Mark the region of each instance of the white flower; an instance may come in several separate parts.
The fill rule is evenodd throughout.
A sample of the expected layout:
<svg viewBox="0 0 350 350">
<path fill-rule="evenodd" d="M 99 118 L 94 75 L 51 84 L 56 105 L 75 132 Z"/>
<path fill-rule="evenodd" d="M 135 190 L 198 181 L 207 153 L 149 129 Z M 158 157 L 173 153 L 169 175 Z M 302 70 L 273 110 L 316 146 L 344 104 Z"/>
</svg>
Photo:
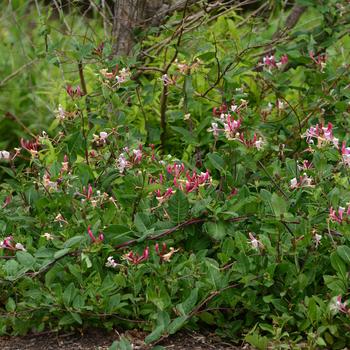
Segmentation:
<svg viewBox="0 0 350 350">
<path fill-rule="evenodd" d="M 6 160 L 10 159 L 10 153 L 8 151 L 2 150 L 4 151 L 0 151 L 0 159 L 6 159 Z"/>
<path fill-rule="evenodd" d="M 100 132 L 100 134 L 99 135 L 101 140 L 106 140 L 108 136 L 108 133 L 106 132 Z"/>
<path fill-rule="evenodd" d="M 296 188 L 298 186 L 298 182 L 296 178 L 293 178 L 290 182 L 290 187 L 292 188 Z"/>
<path fill-rule="evenodd" d="M 219 131 L 218 124 L 214 122 L 211 124 L 211 128 L 208 128 L 207 131 L 209 132 L 213 132 L 213 134 L 216 138 L 219 134 Z"/>
<path fill-rule="evenodd" d="M 107 261 L 105 265 L 106 267 L 110 267 L 114 268 L 117 267 L 118 264 L 117 264 L 112 256 L 109 256 L 107 259 Z"/>
<path fill-rule="evenodd" d="M 322 235 L 316 234 L 315 233 L 314 238 L 315 246 L 316 248 L 320 245 L 322 237 Z"/>
<path fill-rule="evenodd" d="M 255 142 L 255 147 L 259 150 L 261 150 L 263 147 L 265 143 L 261 137 L 256 141 Z"/>
<path fill-rule="evenodd" d="M 43 237 L 47 240 L 50 241 L 48 240 L 53 240 L 54 238 L 51 234 L 46 232 L 47 233 L 45 233 L 41 236 Z"/>
<path fill-rule="evenodd" d="M 64 120 L 65 118 L 66 113 L 60 104 L 59 104 L 58 108 L 56 112 L 57 114 L 56 113 L 56 118 L 60 120 Z"/>
<path fill-rule="evenodd" d="M 162 75 L 161 79 L 164 85 L 166 86 L 172 84 L 173 82 L 169 77 L 167 74 L 163 74 L 165 75 Z"/>
<path fill-rule="evenodd" d="M 140 162 L 142 159 L 142 151 L 139 149 L 134 149 L 133 152 L 135 159 L 136 162 Z"/>
<path fill-rule="evenodd" d="M 125 82 L 129 77 L 131 74 L 129 70 L 125 68 L 124 68 L 120 70 L 119 75 L 116 76 L 116 79 L 119 84 Z"/>
<path fill-rule="evenodd" d="M 231 108 L 230 108 L 232 112 L 235 112 L 237 110 L 238 106 L 236 105 L 231 105 Z"/>
<path fill-rule="evenodd" d="M 250 231 L 249 234 L 249 241 L 253 249 L 257 250 L 264 249 L 264 245 L 257 239 L 254 236 Z"/>
<path fill-rule="evenodd" d="M 283 109 L 285 108 L 284 102 L 279 100 L 277 102 L 277 108 L 282 110 Z"/>
<path fill-rule="evenodd" d="M 16 249 L 19 250 L 26 251 L 26 250 L 22 244 L 20 243 L 16 243 L 15 246 Z"/>
<path fill-rule="evenodd" d="M 123 173 L 127 167 L 128 167 L 129 163 L 126 159 L 123 153 L 121 153 L 117 161 L 117 166 L 120 173 Z"/>
</svg>

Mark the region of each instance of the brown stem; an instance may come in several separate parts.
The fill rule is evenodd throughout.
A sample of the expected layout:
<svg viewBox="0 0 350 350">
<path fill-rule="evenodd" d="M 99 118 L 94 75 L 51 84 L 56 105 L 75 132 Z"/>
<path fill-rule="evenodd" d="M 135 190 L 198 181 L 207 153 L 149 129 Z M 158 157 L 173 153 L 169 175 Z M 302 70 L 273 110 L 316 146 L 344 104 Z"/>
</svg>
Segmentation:
<svg viewBox="0 0 350 350">
<path fill-rule="evenodd" d="M 166 117 L 167 101 L 168 89 L 167 85 L 164 85 L 163 88 L 160 101 L 160 115 L 161 133 L 160 138 L 161 144 L 161 148 L 164 153 L 166 141 L 166 130 L 167 124 Z"/>
<path fill-rule="evenodd" d="M 190 225 L 199 223 L 203 223 L 207 221 L 207 219 L 203 218 L 192 218 L 177 225 L 157 235 L 151 236 L 146 239 L 151 241 L 159 239 L 163 237 L 171 234 L 185 227 Z M 119 249 L 136 244 L 140 241 L 137 239 L 133 239 L 118 245 L 114 247 L 116 248 L 114 249 Z M 225 221 L 232 222 L 236 222 L 244 220 L 248 218 L 248 216 L 242 216 L 244 217 L 240 217 L 232 218 Z"/>
</svg>

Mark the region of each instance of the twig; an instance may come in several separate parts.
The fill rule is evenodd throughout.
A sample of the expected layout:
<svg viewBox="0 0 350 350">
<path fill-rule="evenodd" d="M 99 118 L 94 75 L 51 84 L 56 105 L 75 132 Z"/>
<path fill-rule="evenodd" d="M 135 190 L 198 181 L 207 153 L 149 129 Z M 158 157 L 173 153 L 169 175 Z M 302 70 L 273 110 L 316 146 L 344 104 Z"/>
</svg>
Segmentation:
<svg viewBox="0 0 350 350">
<path fill-rule="evenodd" d="M 0 82 L 0 87 L 3 87 L 7 82 L 15 77 L 24 70 L 28 67 L 35 63 L 38 59 L 37 58 L 30 61 L 23 65 L 19 68 L 13 72 L 1 81 Z"/>
<path fill-rule="evenodd" d="M 167 126 L 166 117 L 167 104 L 168 86 L 164 82 L 160 102 L 160 113 L 161 129 L 162 131 L 160 137 L 161 144 L 161 148 L 164 152 L 165 149 L 166 133 Z M 180 26 L 179 33 L 177 41 L 175 48 L 175 52 L 171 60 L 164 66 L 163 73 L 164 75 L 167 74 L 171 66 L 175 61 L 178 55 L 178 52 L 184 30 L 184 25 L 186 18 L 187 5 L 189 0 L 187 0 L 184 9 L 182 21 Z M 167 55 L 165 54 L 165 60 Z"/>
<path fill-rule="evenodd" d="M 259 165 L 261 166 L 263 170 L 273 183 L 275 186 L 285 198 L 286 199 L 288 200 L 288 197 L 282 189 L 278 184 L 268 172 L 264 165 L 263 164 L 259 159 L 258 161 Z"/>
<path fill-rule="evenodd" d="M 147 240 L 153 241 L 161 238 L 171 234 L 187 226 L 188 226 L 199 223 L 203 223 L 209 220 L 205 218 L 193 218 L 188 220 L 187 220 L 179 224 L 174 227 L 170 228 L 159 234 L 148 237 L 147 236 Z M 139 242 L 139 239 L 133 239 L 118 245 L 114 247 L 116 248 L 114 249 L 119 249 L 127 247 L 135 244 Z M 240 217 L 232 218 L 225 221 L 229 222 L 236 222 L 244 220 L 250 217 L 248 216 L 244 216 Z"/>
<path fill-rule="evenodd" d="M 10 112 L 6 112 L 5 115 L 5 117 L 14 121 L 23 128 L 23 129 L 27 134 L 32 136 L 34 138 L 37 136 L 35 135 L 28 129 L 26 125 L 22 123 L 22 122 L 17 116 Z"/>
</svg>

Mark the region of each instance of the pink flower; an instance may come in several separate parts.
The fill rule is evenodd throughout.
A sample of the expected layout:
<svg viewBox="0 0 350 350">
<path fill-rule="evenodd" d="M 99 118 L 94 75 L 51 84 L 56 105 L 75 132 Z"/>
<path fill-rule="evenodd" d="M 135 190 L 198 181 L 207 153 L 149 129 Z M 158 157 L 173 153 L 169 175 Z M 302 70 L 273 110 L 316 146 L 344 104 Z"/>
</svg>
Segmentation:
<svg viewBox="0 0 350 350">
<path fill-rule="evenodd" d="M 285 54 L 281 56 L 280 63 L 283 64 L 287 64 L 288 62 L 288 56 Z"/>
<path fill-rule="evenodd" d="M 342 148 L 341 150 L 342 154 L 342 158 L 343 162 L 346 166 L 350 166 L 350 147 L 346 147 L 346 144 L 345 140 L 342 144 Z"/>
<path fill-rule="evenodd" d="M 74 88 L 70 85 L 67 85 L 66 90 L 67 94 L 73 99 L 77 98 L 78 97 L 82 97 L 84 95 L 80 87 L 81 86 L 78 86 Z"/>
<path fill-rule="evenodd" d="M 141 162 L 142 158 L 142 150 L 138 149 L 134 149 L 136 150 L 133 150 L 133 160 L 135 164 L 137 164 Z"/>
<path fill-rule="evenodd" d="M 226 137 L 228 140 L 232 140 L 236 138 L 238 129 L 240 128 L 241 124 L 241 119 L 237 120 L 236 120 L 229 114 L 228 114 L 224 123 L 224 130 Z"/>
<path fill-rule="evenodd" d="M 335 312 L 335 313 L 339 312 L 350 315 L 350 310 L 347 306 L 347 302 L 342 302 L 342 298 L 341 295 L 336 296 L 338 297 L 333 298 L 332 303 L 331 301 L 330 307 L 331 311 Z"/>
<path fill-rule="evenodd" d="M 165 202 L 168 198 L 169 199 L 175 192 L 170 186 L 162 195 L 159 189 L 156 192 L 156 199 L 161 203 Z"/>
<path fill-rule="evenodd" d="M 18 250 L 25 251 L 27 251 L 26 250 L 23 245 L 24 244 L 18 243 L 14 243 L 13 238 L 12 236 L 9 236 L 4 239 L 4 240 L 0 242 L 0 249 L 6 249 L 14 251 Z"/>
<path fill-rule="evenodd" d="M 178 249 L 176 250 L 172 247 L 171 246 L 168 252 L 167 249 L 166 243 L 163 243 L 161 251 L 157 242 L 155 245 L 155 250 L 158 256 L 160 257 L 161 261 L 168 262 L 169 262 L 173 254 L 180 250 Z"/>
<path fill-rule="evenodd" d="M 325 54 L 320 54 L 316 57 L 314 56 L 314 52 L 312 51 L 310 51 L 309 55 L 313 62 L 318 66 L 319 66 L 321 72 L 323 72 L 326 65 L 327 57 L 327 55 Z"/>
<path fill-rule="evenodd" d="M 118 169 L 120 173 L 122 173 L 124 172 L 126 168 L 130 167 L 130 162 L 126 160 L 124 153 L 121 153 L 119 157 L 118 156 L 117 165 Z"/>
<path fill-rule="evenodd" d="M 219 131 L 220 129 L 218 128 L 218 124 L 214 122 L 211 124 L 211 128 L 208 128 L 207 130 L 208 132 L 212 132 L 215 138 L 216 137 L 219 135 Z"/>
<path fill-rule="evenodd" d="M 183 163 L 179 164 L 176 164 L 176 162 L 173 166 L 169 165 L 167 167 L 167 172 L 177 178 L 184 172 L 185 168 L 184 164 Z"/>
<path fill-rule="evenodd" d="M 329 218 L 334 222 L 342 223 L 343 219 L 343 215 L 345 211 L 345 208 L 341 207 L 338 208 L 338 216 L 335 210 L 334 210 L 332 206 L 329 211 L 330 211 Z M 350 209 L 350 205 L 347 212 L 347 216 Z"/>
<path fill-rule="evenodd" d="M 142 255 L 140 256 L 137 252 L 135 255 L 133 251 L 131 251 L 123 255 L 122 258 L 122 259 L 126 260 L 131 263 L 135 265 L 137 265 L 141 263 L 142 262 L 147 260 L 149 256 L 149 247 L 146 247 L 144 250 Z"/>
<path fill-rule="evenodd" d="M 312 185 L 313 180 L 310 176 L 309 178 L 305 172 L 303 175 L 299 177 L 299 181 L 297 178 L 293 178 L 290 182 L 290 188 L 293 189 L 303 187 L 314 187 L 313 183 Z"/>
<path fill-rule="evenodd" d="M 37 138 L 32 140 L 24 140 L 22 137 L 20 141 L 20 142 L 23 149 L 25 149 L 31 153 L 32 155 L 36 155 L 38 150 L 39 144 L 39 142 Z"/>
<path fill-rule="evenodd" d="M 104 238 L 104 237 L 103 233 L 100 233 L 97 239 L 95 237 L 91 229 L 91 228 L 90 224 L 87 229 L 88 234 L 90 237 L 93 243 L 99 243 L 103 242 Z"/>
<path fill-rule="evenodd" d="M 85 185 L 83 188 L 83 196 L 88 200 L 90 200 L 92 197 L 93 193 L 93 189 L 91 185 L 91 184 L 88 185 L 88 189 L 86 189 Z"/>
<path fill-rule="evenodd" d="M 250 231 L 249 233 L 249 241 L 253 249 L 258 250 L 263 249 L 265 248 L 263 244 L 257 239 L 254 236 Z"/>
<path fill-rule="evenodd" d="M 263 59 L 263 64 L 268 67 L 271 68 L 275 68 L 277 67 L 276 62 L 274 55 L 269 55 L 271 56 L 265 56 Z"/>
</svg>

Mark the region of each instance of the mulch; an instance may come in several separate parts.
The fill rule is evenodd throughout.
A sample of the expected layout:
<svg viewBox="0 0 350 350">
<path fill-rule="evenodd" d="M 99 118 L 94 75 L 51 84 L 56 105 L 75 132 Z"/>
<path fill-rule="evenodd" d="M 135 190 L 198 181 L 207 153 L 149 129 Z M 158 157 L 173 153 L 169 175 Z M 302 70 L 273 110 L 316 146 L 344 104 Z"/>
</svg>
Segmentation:
<svg viewBox="0 0 350 350">
<path fill-rule="evenodd" d="M 117 331 L 109 332 L 108 333 L 102 330 L 94 329 L 90 329 L 80 333 L 61 333 L 45 332 L 38 334 L 16 337 L 0 337 L 0 349 L 3 350 L 89 350 L 108 350 L 114 341 L 118 340 L 122 335 L 130 341 L 134 350 L 149 350 L 153 347 L 147 347 L 143 341 L 146 333 L 136 331 L 128 331 L 122 334 Z M 195 350 L 223 350 L 232 349 L 232 350 L 253 349 L 250 347 L 237 347 L 222 340 L 213 334 L 209 333 L 199 333 L 191 331 L 183 331 L 165 339 L 157 344 L 158 349 L 175 350 L 184 350 L 188 349 Z"/>
</svg>

